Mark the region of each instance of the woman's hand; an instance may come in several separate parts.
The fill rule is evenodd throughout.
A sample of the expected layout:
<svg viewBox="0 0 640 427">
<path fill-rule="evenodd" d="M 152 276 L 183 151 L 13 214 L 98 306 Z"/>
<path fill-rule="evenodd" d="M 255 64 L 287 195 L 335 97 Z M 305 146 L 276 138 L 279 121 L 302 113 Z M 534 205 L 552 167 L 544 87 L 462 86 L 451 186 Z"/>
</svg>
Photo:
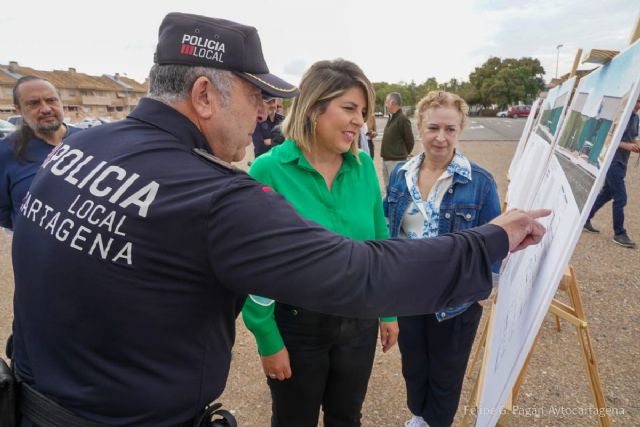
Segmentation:
<svg viewBox="0 0 640 427">
<path fill-rule="evenodd" d="M 392 322 L 380 322 L 380 340 L 382 345 L 383 353 L 386 353 L 390 349 L 396 344 L 399 331 L 398 321 L 394 321 Z"/>
<path fill-rule="evenodd" d="M 264 372 L 267 377 L 273 380 L 277 380 L 282 381 L 290 378 L 292 374 L 288 352 L 285 346 L 281 351 L 269 356 L 262 356 L 261 360 Z"/>
</svg>

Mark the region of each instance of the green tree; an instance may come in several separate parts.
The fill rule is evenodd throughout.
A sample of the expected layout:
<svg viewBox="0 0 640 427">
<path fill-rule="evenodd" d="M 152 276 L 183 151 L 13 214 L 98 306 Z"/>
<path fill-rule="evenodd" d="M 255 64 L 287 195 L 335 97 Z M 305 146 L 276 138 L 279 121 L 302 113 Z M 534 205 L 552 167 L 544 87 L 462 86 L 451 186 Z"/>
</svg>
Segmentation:
<svg viewBox="0 0 640 427">
<path fill-rule="evenodd" d="M 466 101 L 469 106 L 476 105 L 481 105 L 481 100 L 479 96 L 479 93 L 473 85 L 469 82 L 462 82 L 457 92 L 456 93 Z"/>
<path fill-rule="evenodd" d="M 376 97 L 375 106 L 375 111 L 384 111 L 384 102 L 388 93 L 393 92 L 390 88 L 390 84 L 386 82 L 372 82 L 375 92 Z"/>
<path fill-rule="evenodd" d="M 438 89 L 439 85 L 435 77 L 430 77 L 418 86 L 418 100 L 425 96 L 428 92 Z"/>
<path fill-rule="evenodd" d="M 479 103 L 480 104 L 485 107 L 489 106 L 492 102 L 488 99 L 491 92 L 492 80 L 497 73 L 502 63 L 501 59 L 496 57 L 491 57 L 481 66 L 476 68 L 469 76 L 469 81 L 477 91 Z"/>
<path fill-rule="evenodd" d="M 462 82 L 459 82 L 456 78 L 452 78 L 447 82 L 443 83 L 439 85 L 438 89 L 457 94 L 460 88 L 461 88 Z"/>
<path fill-rule="evenodd" d="M 532 103 L 538 96 L 540 92 L 544 89 L 545 85 L 543 77 L 545 71 L 538 59 L 530 58 L 520 58 L 520 67 L 526 71 L 528 77 L 524 79 L 525 91 L 525 102 Z"/>
<path fill-rule="evenodd" d="M 495 103 L 502 107 L 520 101 L 528 103 L 532 101 L 544 87 L 542 76 L 545 72 L 538 59 L 522 58 L 518 59 L 510 58 L 502 60 L 496 57 L 491 57 L 481 66 L 476 68 L 468 77 L 476 92 L 475 100 L 485 107 Z"/>
<path fill-rule="evenodd" d="M 417 91 L 415 82 L 408 83 L 404 82 L 395 83 L 379 82 L 374 82 L 373 85 L 376 95 L 376 102 L 375 111 L 384 111 L 384 102 L 387 96 L 391 92 L 398 92 L 401 96 L 403 100 L 403 104 L 406 106 L 412 106 L 415 102 L 415 98 Z"/>
<path fill-rule="evenodd" d="M 377 82 L 373 83 L 376 94 L 376 111 L 383 111 L 385 98 L 391 92 L 398 92 L 402 96 L 404 105 L 411 108 L 424 96 L 431 90 L 444 90 L 458 94 L 471 106 L 480 106 L 485 108 L 495 104 L 501 108 L 517 102 L 531 103 L 544 88 L 543 76 L 545 72 L 538 59 L 524 57 L 519 59 L 511 58 L 502 59 L 497 57 L 490 57 L 485 63 L 475 69 L 469 76 L 469 81 L 461 81 L 455 78 L 439 84 L 434 77 L 430 77 L 420 84 L 416 84 L 413 80 L 408 83 L 402 81 L 397 83 Z"/>
</svg>

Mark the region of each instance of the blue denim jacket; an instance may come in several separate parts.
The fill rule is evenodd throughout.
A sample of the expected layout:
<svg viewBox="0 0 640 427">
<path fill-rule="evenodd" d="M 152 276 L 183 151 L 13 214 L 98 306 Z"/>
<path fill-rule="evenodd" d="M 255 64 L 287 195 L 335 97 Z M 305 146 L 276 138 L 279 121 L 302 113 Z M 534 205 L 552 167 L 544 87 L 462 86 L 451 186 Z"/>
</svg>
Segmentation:
<svg viewBox="0 0 640 427">
<path fill-rule="evenodd" d="M 457 174 L 453 174 L 453 183 L 444 196 L 440 206 L 440 217 L 438 227 L 438 234 L 444 234 L 478 226 L 487 223 L 501 213 L 499 198 L 495 181 L 490 173 L 475 163 L 471 162 L 471 180 Z M 388 222 L 390 237 L 398 237 L 404 215 L 412 200 L 407 187 L 405 176 L 405 170 L 401 169 L 405 162 L 397 165 L 391 174 L 383 206 Z M 470 302 L 457 307 L 451 307 L 435 313 L 436 317 L 439 321 L 451 318 L 465 311 L 474 302 Z M 495 263 L 492 269 L 495 274 L 499 271 L 499 263 Z"/>
</svg>

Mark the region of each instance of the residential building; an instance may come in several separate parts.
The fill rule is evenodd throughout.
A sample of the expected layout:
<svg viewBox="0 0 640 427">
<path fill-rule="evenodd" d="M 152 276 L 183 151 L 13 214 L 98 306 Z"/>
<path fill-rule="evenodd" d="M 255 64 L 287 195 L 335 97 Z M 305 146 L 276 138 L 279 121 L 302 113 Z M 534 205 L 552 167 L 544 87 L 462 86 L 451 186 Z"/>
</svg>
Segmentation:
<svg viewBox="0 0 640 427">
<path fill-rule="evenodd" d="M 86 117 L 98 118 L 103 117 L 118 119 L 125 117 L 148 92 L 148 82 L 140 83 L 118 73 L 111 75 L 94 76 L 78 72 L 73 67 L 66 70 L 43 71 L 20 65 L 13 61 L 6 65 L 0 64 L 0 118 L 5 118 L 16 113 L 13 103 L 12 94 L 12 88 L 20 77 L 27 75 L 33 75 L 47 79 L 59 90 L 64 106 L 65 118 L 72 122 L 76 122 Z"/>
</svg>

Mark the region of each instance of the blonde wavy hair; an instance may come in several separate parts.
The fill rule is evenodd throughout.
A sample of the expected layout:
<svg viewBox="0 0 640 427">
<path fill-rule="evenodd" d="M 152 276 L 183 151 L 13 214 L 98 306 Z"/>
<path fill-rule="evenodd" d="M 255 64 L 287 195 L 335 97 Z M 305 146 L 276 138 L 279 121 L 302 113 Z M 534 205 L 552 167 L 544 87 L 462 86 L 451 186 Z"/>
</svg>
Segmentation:
<svg viewBox="0 0 640 427">
<path fill-rule="evenodd" d="M 424 119 L 424 115 L 423 113 L 432 108 L 447 107 L 453 107 L 461 114 L 461 130 L 465 128 L 468 120 L 467 118 L 469 110 L 469 107 L 465 100 L 456 94 L 445 91 L 430 91 L 417 103 L 415 111 L 415 118 L 418 129 L 421 129 Z"/>
<path fill-rule="evenodd" d="M 316 141 L 316 123 L 318 116 L 324 112 L 331 100 L 340 96 L 353 87 L 359 87 L 364 90 L 366 101 L 366 107 L 363 117 L 365 122 L 372 116 L 375 103 L 375 94 L 372 84 L 361 69 L 353 62 L 339 58 L 334 60 L 325 60 L 314 63 L 304 74 L 299 86 L 300 94 L 294 99 L 282 126 L 284 137 L 294 140 L 297 146 L 308 152 Z M 358 160 L 358 138 L 355 138 L 351 145 L 350 150 Z"/>
</svg>

